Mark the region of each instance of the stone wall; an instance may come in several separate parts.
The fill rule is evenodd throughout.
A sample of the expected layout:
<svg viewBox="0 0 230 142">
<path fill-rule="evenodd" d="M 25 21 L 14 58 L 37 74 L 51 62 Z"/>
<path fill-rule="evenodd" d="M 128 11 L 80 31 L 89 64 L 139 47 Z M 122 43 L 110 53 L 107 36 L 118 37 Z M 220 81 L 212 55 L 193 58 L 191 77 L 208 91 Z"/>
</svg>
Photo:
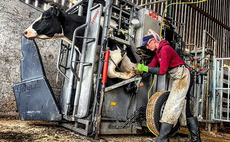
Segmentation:
<svg viewBox="0 0 230 142">
<path fill-rule="evenodd" d="M 0 103 L 0 114 L 12 114 L 12 113 L 16 114 L 16 104 L 12 88 L 13 84 L 21 82 L 20 77 L 20 59 L 22 58 L 21 47 L 21 37 L 24 30 L 36 19 L 40 16 L 41 12 L 38 11 L 22 3 L 18 0 L 0 0 L 0 98 L 1 96 Z M 59 47 L 59 41 L 54 41 L 36 40 L 37 45 L 38 45 L 44 66 L 46 73 L 48 79 L 52 88 L 53 88 L 54 94 L 59 94 L 60 90 L 60 86 L 56 85 L 56 80 L 55 82 L 57 72 L 56 68 L 56 64 Z"/>
</svg>

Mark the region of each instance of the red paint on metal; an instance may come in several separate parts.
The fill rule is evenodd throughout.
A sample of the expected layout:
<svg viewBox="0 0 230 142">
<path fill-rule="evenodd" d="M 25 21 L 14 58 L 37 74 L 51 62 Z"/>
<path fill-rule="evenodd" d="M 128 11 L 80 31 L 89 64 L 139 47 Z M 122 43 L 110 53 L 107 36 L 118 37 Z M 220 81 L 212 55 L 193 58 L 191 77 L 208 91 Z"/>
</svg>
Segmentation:
<svg viewBox="0 0 230 142">
<path fill-rule="evenodd" d="M 102 82 L 104 85 L 107 81 L 107 74 L 108 70 L 109 56 L 110 53 L 108 49 L 107 51 L 105 51 L 104 63 L 103 68 L 102 81 Z"/>
</svg>

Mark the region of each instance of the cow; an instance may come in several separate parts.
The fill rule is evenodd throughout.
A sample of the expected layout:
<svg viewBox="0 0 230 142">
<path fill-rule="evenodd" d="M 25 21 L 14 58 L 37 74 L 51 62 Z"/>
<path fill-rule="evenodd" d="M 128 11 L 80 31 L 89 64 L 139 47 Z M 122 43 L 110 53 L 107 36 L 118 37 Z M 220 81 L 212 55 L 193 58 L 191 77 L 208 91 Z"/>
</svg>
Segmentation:
<svg viewBox="0 0 230 142">
<path fill-rule="evenodd" d="M 73 33 L 76 28 L 86 23 L 86 17 L 84 16 L 79 16 L 76 14 L 69 14 L 67 13 L 56 4 L 48 4 L 47 8 L 38 19 L 33 22 L 24 32 L 24 36 L 29 39 L 34 39 L 36 38 L 48 40 L 61 39 L 65 41 L 70 44 L 72 43 Z M 136 75 L 139 72 L 136 70 L 137 66 L 135 62 L 134 64 L 129 58 L 125 52 L 125 49 L 117 44 L 116 44 L 112 46 L 110 50 L 111 52 L 110 56 L 111 60 L 109 61 L 108 76 L 110 78 L 115 78 L 128 79 Z M 83 40 L 79 39 L 80 40 L 77 40 L 75 44 L 75 48 L 80 52 L 81 52 Z M 84 36 L 84 28 L 77 33 L 77 36 Z M 119 63 L 120 65 L 119 71 L 115 70 L 118 66 Z M 114 28 L 118 25 L 114 24 Z M 110 23 L 114 23 L 113 21 Z M 104 22 L 100 22 L 101 24 Z M 100 19 L 103 20 L 103 18 Z"/>
<path fill-rule="evenodd" d="M 119 44 L 115 44 L 111 46 L 110 51 L 110 58 L 108 68 L 108 77 L 111 78 L 115 78 L 128 79 L 138 74 L 140 73 L 137 70 L 137 65 L 135 59 L 135 57 L 131 55 L 131 50 L 128 50 L 124 44 L 124 47 L 123 47 Z M 118 69 L 119 71 L 115 70 Z"/>
</svg>

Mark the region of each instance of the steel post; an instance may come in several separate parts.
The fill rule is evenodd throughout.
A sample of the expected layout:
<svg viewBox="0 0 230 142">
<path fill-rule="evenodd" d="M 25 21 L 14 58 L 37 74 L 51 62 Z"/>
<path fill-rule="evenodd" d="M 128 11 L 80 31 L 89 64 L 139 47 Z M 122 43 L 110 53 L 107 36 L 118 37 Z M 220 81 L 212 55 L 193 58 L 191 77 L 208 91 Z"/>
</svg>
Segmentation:
<svg viewBox="0 0 230 142">
<path fill-rule="evenodd" d="M 88 40 L 84 38 L 82 48 L 81 62 L 79 64 L 79 71 L 78 75 L 80 76 L 78 76 L 80 79 L 81 80 L 77 82 L 76 93 L 75 92 L 74 105 L 72 120 L 73 119 L 75 118 L 75 115 L 77 111 L 77 106 L 79 102 L 79 97 L 81 89 L 81 84 L 83 72 L 83 63 L 85 59 L 86 47 L 86 40 Z M 90 10 L 93 4 L 93 0 L 89 0 L 88 5 L 87 14 L 88 12 L 86 19 L 86 25 L 88 26 L 90 21 L 91 15 L 89 14 L 90 12 Z M 88 33 L 88 28 L 86 27 L 84 35 L 84 37 L 87 37 Z"/>
</svg>

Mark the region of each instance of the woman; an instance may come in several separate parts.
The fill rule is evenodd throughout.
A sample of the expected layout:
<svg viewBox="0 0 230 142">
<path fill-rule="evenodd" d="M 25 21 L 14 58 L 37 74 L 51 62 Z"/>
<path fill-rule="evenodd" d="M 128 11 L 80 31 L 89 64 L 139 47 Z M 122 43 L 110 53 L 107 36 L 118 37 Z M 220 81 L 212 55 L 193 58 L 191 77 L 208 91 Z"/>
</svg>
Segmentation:
<svg viewBox="0 0 230 142">
<path fill-rule="evenodd" d="M 179 56 L 166 40 L 160 41 L 159 35 L 152 31 L 152 34 L 144 37 L 143 39 L 142 46 L 156 53 L 151 62 L 147 67 L 143 64 L 138 64 L 138 70 L 142 72 L 148 72 L 154 74 L 163 75 L 168 72 L 173 81 L 172 84 L 172 88 L 169 95 L 168 99 L 166 103 L 162 117 L 160 121 L 161 122 L 160 133 L 158 137 L 156 138 L 156 142 L 168 142 L 169 140 L 168 135 L 172 129 L 174 124 L 179 120 L 181 125 L 184 126 L 186 125 L 186 117 L 187 119 L 187 123 L 191 136 L 191 142 L 201 142 L 197 118 L 193 116 L 190 110 L 189 105 L 189 93 L 188 93 L 190 82 L 190 74 L 189 70 L 185 67 L 185 63 Z M 186 105 L 186 95 L 188 92 L 187 99 L 187 108 Z"/>
</svg>

